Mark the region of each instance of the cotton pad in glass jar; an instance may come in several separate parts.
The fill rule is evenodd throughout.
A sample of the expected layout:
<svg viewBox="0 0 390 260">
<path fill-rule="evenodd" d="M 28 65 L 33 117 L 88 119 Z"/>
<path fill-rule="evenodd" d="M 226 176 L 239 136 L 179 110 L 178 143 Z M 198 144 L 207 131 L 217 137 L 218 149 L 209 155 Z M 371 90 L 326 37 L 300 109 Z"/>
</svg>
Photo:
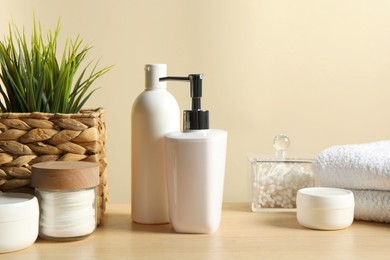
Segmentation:
<svg viewBox="0 0 390 260">
<path fill-rule="evenodd" d="M 299 190 L 297 194 L 297 219 L 300 224 L 308 228 L 323 230 L 337 230 L 347 228 L 352 224 L 354 217 L 354 197 L 352 192 L 348 190 L 336 188 L 318 187 L 312 187 L 310 188 L 304 188 Z"/>
</svg>

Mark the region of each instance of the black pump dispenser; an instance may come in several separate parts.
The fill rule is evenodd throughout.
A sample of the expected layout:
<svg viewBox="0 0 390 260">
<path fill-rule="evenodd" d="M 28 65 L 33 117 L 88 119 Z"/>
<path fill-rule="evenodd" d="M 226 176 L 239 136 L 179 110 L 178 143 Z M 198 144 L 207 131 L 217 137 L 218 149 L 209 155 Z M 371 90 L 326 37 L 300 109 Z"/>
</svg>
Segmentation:
<svg viewBox="0 0 390 260">
<path fill-rule="evenodd" d="M 165 77 L 158 79 L 161 81 L 189 81 L 191 89 L 190 90 L 190 95 L 192 99 L 192 110 L 183 110 L 183 131 L 190 130 L 200 130 L 209 129 L 209 110 L 202 110 L 201 108 L 202 86 L 203 74 L 191 74 L 187 77 L 181 77 L 171 76 Z"/>
</svg>

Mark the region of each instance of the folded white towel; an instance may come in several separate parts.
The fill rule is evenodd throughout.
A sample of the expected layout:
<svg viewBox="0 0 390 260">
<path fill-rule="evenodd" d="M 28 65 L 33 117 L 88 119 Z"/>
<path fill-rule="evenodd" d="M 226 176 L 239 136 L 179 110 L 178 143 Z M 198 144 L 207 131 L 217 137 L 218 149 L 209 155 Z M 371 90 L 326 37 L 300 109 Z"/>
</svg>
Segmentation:
<svg viewBox="0 0 390 260">
<path fill-rule="evenodd" d="M 335 187 L 349 189 L 358 189 L 379 190 L 390 191 L 390 140 L 382 141 L 364 144 L 358 144 L 338 146 L 331 147 L 321 152 L 315 159 L 313 163 L 313 169 L 315 184 L 316 186 Z"/>
<path fill-rule="evenodd" d="M 354 193 L 355 205 L 354 218 L 357 220 L 371 221 L 378 222 L 390 223 L 390 192 L 386 191 L 362 190 L 350 190 Z"/>
</svg>

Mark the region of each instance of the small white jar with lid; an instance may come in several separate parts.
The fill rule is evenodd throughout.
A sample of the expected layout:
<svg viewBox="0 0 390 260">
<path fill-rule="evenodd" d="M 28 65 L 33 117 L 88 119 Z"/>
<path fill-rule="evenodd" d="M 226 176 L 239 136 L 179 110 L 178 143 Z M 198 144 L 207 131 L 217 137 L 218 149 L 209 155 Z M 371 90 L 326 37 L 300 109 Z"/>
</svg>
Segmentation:
<svg viewBox="0 0 390 260">
<path fill-rule="evenodd" d="M 31 246 L 37 238 L 38 234 L 39 208 L 37 199 L 33 195 L 20 193 L 4 193 L 0 192 L 0 253 L 5 253 L 20 250 Z"/>
<path fill-rule="evenodd" d="M 35 188 L 39 202 L 40 210 L 39 237 L 54 240 L 65 241 L 76 240 L 84 238 L 92 234 L 96 227 L 96 187 L 99 183 L 99 169 L 97 163 L 85 162 L 53 161 L 34 164 L 32 168 L 32 184 Z"/>
<path fill-rule="evenodd" d="M 354 197 L 352 191 L 337 188 L 317 187 L 310 188 L 304 188 L 299 190 L 297 194 L 297 218 L 299 223 L 307 228 L 325 230 L 335 230 L 347 228 L 352 224 L 354 217 Z"/>
</svg>

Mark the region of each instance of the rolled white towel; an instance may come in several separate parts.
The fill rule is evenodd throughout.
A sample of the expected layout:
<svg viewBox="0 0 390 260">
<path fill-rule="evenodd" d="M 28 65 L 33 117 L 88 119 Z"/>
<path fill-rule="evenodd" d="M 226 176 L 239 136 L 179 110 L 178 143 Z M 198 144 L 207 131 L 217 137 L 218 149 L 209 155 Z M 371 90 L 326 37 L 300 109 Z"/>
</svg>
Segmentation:
<svg viewBox="0 0 390 260">
<path fill-rule="evenodd" d="M 355 203 L 354 218 L 357 220 L 372 221 L 377 222 L 390 223 L 390 191 L 362 190 L 351 190 L 354 194 Z"/>
<path fill-rule="evenodd" d="M 390 191 L 390 140 L 362 144 L 358 144 L 338 146 L 331 147 L 321 152 L 315 159 L 313 163 L 313 170 L 315 186 L 335 187 L 349 189 L 360 189 L 377 190 Z"/>
</svg>

